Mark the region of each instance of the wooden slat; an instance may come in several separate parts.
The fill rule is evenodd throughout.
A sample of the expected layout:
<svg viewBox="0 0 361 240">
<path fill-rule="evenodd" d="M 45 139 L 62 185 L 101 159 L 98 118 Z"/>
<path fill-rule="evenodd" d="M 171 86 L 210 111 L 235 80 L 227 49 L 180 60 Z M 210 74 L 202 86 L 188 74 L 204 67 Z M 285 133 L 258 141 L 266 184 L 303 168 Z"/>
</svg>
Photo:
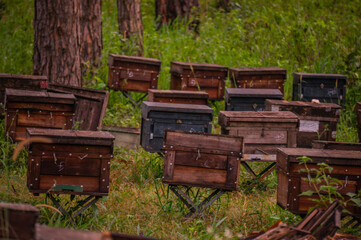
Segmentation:
<svg viewBox="0 0 361 240">
<path fill-rule="evenodd" d="M 174 169 L 173 178 L 171 181 L 167 181 L 167 183 L 179 185 L 183 184 L 186 185 L 206 187 L 213 188 L 226 189 L 230 189 L 226 185 L 227 172 L 224 170 L 211 169 L 192 167 L 183 166 L 179 166 L 175 165 Z"/>
<path fill-rule="evenodd" d="M 7 109 L 11 111 L 16 109 L 17 110 L 24 109 L 32 111 L 35 109 L 52 112 L 73 112 L 74 110 L 74 105 L 70 104 L 63 104 L 51 103 L 53 104 L 46 103 L 42 103 L 22 102 L 8 102 L 7 105 Z"/>
<path fill-rule="evenodd" d="M 343 150 L 359 151 L 361 151 L 361 143 L 351 143 L 341 142 L 327 141 L 315 140 L 313 141 L 312 142 L 312 148 L 323 149 Z"/>
<path fill-rule="evenodd" d="M 96 154 L 111 155 L 112 153 L 112 149 L 108 146 L 102 146 L 84 145 L 80 145 L 58 144 L 52 144 L 36 143 L 32 143 L 30 148 L 33 153 L 33 154 L 42 155 L 42 152 L 50 152 L 51 156 L 53 152 L 59 153 L 57 152 L 59 152 L 67 154 L 71 153 L 74 154 Z"/>
<path fill-rule="evenodd" d="M 190 152 L 176 151 L 175 156 L 176 161 L 175 162 L 176 165 L 190 166 L 197 167 L 226 170 L 227 168 L 227 156 L 223 155 L 219 155 L 209 154 L 203 153 L 201 149 L 199 152 Z"/>
<path fill-rule="evenodd" d="M 166 181 L 171 181 L 173 177 L 174 168 L 175 164 L 175 151 L 168 151 L 165 155 L 164 160 L 163 175 L 163 179 Z"/>
<path fill-rule="evenodd" d="M 71 114 L 63 115 L 55 114 L 35 114 L 19 113 L 18 115 L 17 126 L 36 127 L 49 128 L 70 129 L 71 129 L 72 125 L 68 126 L 69 119 L 72 119 L 73 115 Z"/>
<path fill-rule="evenodd" d="M 101 161 L 101 165 L 100 169 L 97 170 L 100 171 L 99 186 L 99 192 L 106 193 L 108 193 L 109 189 L 109 181 L 110 165 L 110 161 L 111 160 L 102 158 Z"/>
<path fill-rule="evenodd" d="M 45 192 L 46 192 L 52 188 L 54 184 L 65 185 L 74 185 L 83 186 L 83 192 L 99 192 L 99 178 L 97 177 L 92 177 L 70 176 L 62 176 L 44 175 L 40 175 L 40 187 L 39 189 L 44 191 Z M 62 193 L 60 192 L 55 192 L 58 193 Z"/>
<path fill-rule="evenodd" d="M 342 186 L 337 187 L 337 192 L 343 195 L 345 195 L 348 193 L 356 193 L 356 189 L 357 181 L 343 180 L 339 180 L 342 182 Z M 306 179 L 308 178 L 301 178 L 300 187 L 300 193 L 305 192 L 310 190 L 315 192 L 316 190 L 312 184 Z M 324 182 L 320 182 L 322 183 L 316 184 L 318 189 L 323 185 L 328 185 Z"/>
<path fill-rule="evenodd" d="M 58 156 L 54 152 L 53 156 L 43 156 L 41 160 L 41 167 L 40 174 L 45 175 L 53 175 L 76 176 L 82 176 L 95 177 L 99 177 L 100 173 L 101 163 L 100 159 L 92 159 L 87 157 L 87 154 L 83 154 L 84 158 L 72 156 L 64 157 Z"/>
<path fill-rule="evenodd" d="M 238 185 L 239 172 L 240 164 L 239 158 L 235 157 L 228 156 L 228 160 L 227 171 L 226 184 L 227 184 L 229 188 L 236 189 L 237 189 Z"/>
<path fill-rule="evenodd" d="M 333 168 L 331 176 L 332 175 L 340 175 L 352 177 L 353 176 L 360 176 L 361 174 L 361 167 L 359 166 L 340 166 L 332 165 L 331 167 Z M 301 169 L 304 169 L 304 165 L 293 163 L 294 164 L 290 164 L 290 174 L 304 175 L 307 173 L 303 172 L 300 172 Z M 321 168 L 316 164 L 312 163 L 308 163 L 307 165 L 309 169 L 310 168 L 319 170 Z"/>
<path fill-rule="evenodd" d="M 277 204 L 278 204 L 285 209 L 285 208 L 289 207 L 287 206 L 288 194 L 288 178 L 286 174 L 282 171 L 278 171 L 277 181 Z"/>
<path fill-rule="evenodd" d="M 235 136 L 243 137 L 244 139 L 245 144 L 251 143 L 264 144 L 287 144 L 288 140 L 288 135 L 287 131 L 283 130 L 270 130 L 266 129 L 266 130 L 256 128 L 240 127 L 241 128 L 237 128 L 237 135 Z"/>
<path fill-rule="evenodd" d="M 30 160 L 30 171 L 28 170 L 29 177 L 28 178 L 28 182 L 27 184 L 30 191 L 39 189 L 40 184 L 41 158 L 36 156 L 32 156 L 30 155 L 28 159 L 29 162 Z"/>
</svg>

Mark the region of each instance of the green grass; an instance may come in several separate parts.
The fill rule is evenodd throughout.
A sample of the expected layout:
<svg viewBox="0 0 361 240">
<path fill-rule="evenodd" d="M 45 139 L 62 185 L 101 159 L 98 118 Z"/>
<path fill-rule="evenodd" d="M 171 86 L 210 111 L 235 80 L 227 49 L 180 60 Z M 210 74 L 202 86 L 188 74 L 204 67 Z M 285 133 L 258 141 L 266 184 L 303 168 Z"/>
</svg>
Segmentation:
<svg viewBox="0 0 361 240">
<path fill-rule="evenodd" d="M 233 0 L 231 12 L 226 13 L 215 7 L 215 0 L 201 0 L 200 17 L 201 22 L 199 36 L 188 30 L 187 22 L 182 22 L 156 30 L 154 11 L 154 0 L 142 0 L 142 9 L 144 29 L 144 56 L 157 58 L 163 61 L 159 78 L 159 89 L 168 89 L 170 84 L 170 60 L 213 63 L 232 67 L 275 66 L 287 69 L 287 81 L 285 85 L 285 97 L 290 100 L 292 85 L 292 72 L 321 72 L 346 74 L 348 79 L 346 106 L 341 115 L 341 120 L 338 126 L 337 141 L 357 142 L 355 103 L 361 100 L 360 64 L 361 60 L 361 0 L 345 2 L 330 0 L 311 1 L 253 0 L 245 1 Z M 40 221 L 51 226 L 68 227 L 99 231 L 115 231 L 163 238 L 180 239 L 197 239 L 236 238 L 252 231 L 266 229 L 279 219 L 292 224 L 300 219 L 275 205 L 277 180 L 274 173 L 264 180 L 265 191 L 261 185 L 251 189 L 243 188 L 237 192 L 228 193 L 212 205 L 205 215 L 185 223 L 182 218 L 187 210 L 161 182 L 162 162 L 156 155 L 148 153 L 141 149 L 137 150 L 115 149 L 115 157 L 111 165 L 111 194 L 76 220 L 76 226 L 66 217 L 62 217 L 51 208 L 41 207 Z M 1 0 L 5 5 L 5 10 L 0 9 L 0 72 L 27 74 L 32 74 L 33 25 L 33 1 L 26 0 L 20 1 Z M 42 195 L 36 198 L 30 194 L 25 185 L 26 179 L 26 156 L 24 152 L 16 162 L 10 160 L 15 145 L 8 141 L 1 131 L 0 186 L 0 200 L 34 204 L 52 204 Z M 127 40 L 118 34 L 115 0 L 103 0 L 103 42 L 102 65 L 91 75 L 84 78 L 83 85 L 99 89 L 107 89 L 108 70 L 107 65 L 109 53 L 133 55 L 138 51 L 134 39 Z M 141 110 L 132 107 L 120 93 L 111 90 L 109 104 L 104 123 L 110 125 L 139 127 Z M 207 190 L 193 191 L 198 201 L 207 194 Z M 242 170 L 240 177 L 240 185 L 250 179 L 249 175 Z M 214 122 L 215 132 L 219 133 L 217 122 L 217 109 Z M 218 109 L 224 109 L 224 101 L 217 103 Z M 70 196 L 62 196 L 62 200 L 65 204 Z M 225 84 L 230 87 L 230 81 Z"/>
</svg>

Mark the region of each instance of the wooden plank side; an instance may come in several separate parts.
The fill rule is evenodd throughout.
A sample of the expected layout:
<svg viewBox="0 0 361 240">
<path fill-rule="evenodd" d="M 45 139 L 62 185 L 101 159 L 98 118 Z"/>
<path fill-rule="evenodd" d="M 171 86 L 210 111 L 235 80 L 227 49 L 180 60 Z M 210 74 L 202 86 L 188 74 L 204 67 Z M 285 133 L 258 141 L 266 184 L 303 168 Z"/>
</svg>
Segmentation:
<svg viewBox="0 0 361 240">
<path fill-rule="evenodd" d="M 207 134 L 197 133 L 193 133 L 178 131 L 169 131 L 169 129 L 166 133 L 164 143 L 168 146 L 177 146 L 193 148 L 206 149 L 218 150 L 238 152 L 239 154 L 242 150 L 243 142 L 243 138 L 239 137 L 226 136 L 222 135 Z"/>
<path fill-rule="evenodd" d="M 59 112 L 74 112 L 74 105 L 72 104 L 63 104 L 51 103 L 53 104 L 45 103 L 23 102 L 7 102 L 7 109 L 11 111 L 12 110 L 19 110 L 24 109 L 26 112 L 26 110 L 33 111 L 36 109 L 44 111 Z"/>
<path fill-rule="evenodd" d="M 361 167 L 359 166 L 350 166 L 334 165 L 329 165 L 333 168 L 331 176 L 337 176 L 335 175 L 344 176 L 349 176 L 350 179 L 354 179 L 356 175 L 356 177 L 361 175 Z M 299 170 L 304 169 L 304 165 L 297 164 L 295 163 L 291 163 L 290 166 L 290 174 L 297 175 L 301 176 L 307 174 L 304 172 L 302 172 Z M 307 165 L 309 169 L 310 168 L 319 170 L 321 168 L 316 164 L 312 163 L 308 163 Z"/>
<path fill-rule="evenodd" d="M 218 169 L 225 170 L 227 169 L 227 156 L 223 155 L 219 155 L 209 154 L 203 153 L 201 149 L 200 148 L 199 152 L 189 152 L 177 151 L 175 154 L 175 160 L 176 158 L 175 164 L 178 165 L 188 166 L 199 167 L 214 169 Z"/>
<path fill-rule="evenodd" d="M 41 159 L 41 167 L 40 174 L 45 175 L 52 175 L 75 176 L 82 176 L 95 177 L 99 177 L 100 173 L 99 169 L 101 167 L 99 159 L 92 159 L 88 158 L 86 153 L 83 158 L 70 156 L 66 157 L 62 156 L 57 156 L 54 152 L 52 156 L 48 156 L 44 155 Z"/>
<path fill-rule="evenodd" d="M 101 158 L 101 165 L 100 169 L 97 170 L 100 171 L 99 186 L 99 192 L 106 193 L 108 193 L 109 189 L 109 183 L 110 165 L 110 159 L 108 158 Z"/>
<path fill-rule="evenodd" d="M 278 179 L 277 186 L 277 204 L 279 204 L 282 208 L 286 209 L 288 206 L 287 207 L 288 193 L 288 183 L 289 183 L 287 175 L 283 172 L 284 171 L 279 170 L 277 179 Z"/>
<path fill-rule="evenodd" d="M 163 175 L 163 180 L 167 181 L 171 181 L 173 177 L 175 162 L 175 151 L 167 151 L 164 158 Z"/>
<path fill-rule="evenodd" d="M 288 142 L 288 132 L 284 130 L 268 130 L 253 128 L 239 128 L 238 127 L 236 136 L 243 137 L 244 139 L 245 144 L 251 143 L 264 144 L 287 144 Z"/>
<path fill-rule="evenodd" d="M 69 116 L 70 116 L 72 120 L 73 115 L 71 114 L 66 114 L 62 115 L 47 113 L 49 114 L 43 114 L 33 113 L 35 114 L 28 113 L 30 114 L 19 112 L 18 117 L 17 126 L 36 127 L 50 128 L 69 129 L 73 126 L 72 125 L 68 126 L 68 120 Z"/>
<path fill-rule="evenodd" d="M 226 185 L 230 188 L 237 189 L 238 185 L 239 176 L 240 164 L 240 159 L 236 157 L 228 156 L 228 163 L 226 171 L 227 169 Z"/>
<path fill-rule="evenodd" d="M 337 192 L 344 196 L 348 193 L 357 193 L 356 190 L 357 181 L 344 180 L 340 180 L 342 184 L 341 186 L 339 185 L 338 184 L 337 191 Z M 316 190 L 312 184 L 306 179 L 308 178 L 301 178 L 300 185 L 300 193 L 305 192 L 310 190 L 315 192 Z M 321 186 L 324 185 L 328 185 L 324 182 L 321 183 L 317 184 L 317 188 L 320 189 Z M 322 193 L 325 194 L 325 192 Z"/>
<path fill-rule="evenodd" d="M 52 153 L 64 153 L 68 154 L 70 153 L 75 154 L 79 153 L 80 154 L 100 154 L 107 155 L 112 154 L 112 149 L 108 146 L 100 146 L 84 145 L 80 145 L 58 144 L 54 144 L 36 143 L 32 143 L 30 147 L 30 151 L 31 150 L 33 154 L 41 155 L 44 152 L 48 154 L 52 155 Z"/>
<path fill-rule="evenodd" d="M 226 184 L 227 172 L 224 170 L 210 169 L 194 167 L 180 166 L 175 165 L 174 169 L 173 178 L 171 181 L 165 181 L 166 183 L 180 185 L 198 186 L 203 187 L 214 188 L 225 189 L 229 189 Z"/>
<path fill-rule="evenodd" d="M 312 148 L 321 149 L 326 149 L 341 150 L 360 151 L 361 151 L 361 143 L 353 143 L 339 142 L 329 141 L 316 140 L 312 141 Z"/>
<path fill-rule="evenodd" d="M 40 175 L 40 187 L 39 189 L 44 191 L 45 192 L 49 191 L 50 190 L 54 187 L 54 184 L 61 185 L 72 185 L 83 186 L 83 192 L 99 192 L 99 178 L 97 177 L 92 177 L 70 176 L 64 176 L 44 175 Z M 60 192 L 53 192 L 56 193 L 62 193 Z"/>
<path fill-rule="evenodd" d="M 30 170 L 28 170 L 28 174 L 27 181 L 28 179 L 27 185 L 29 189 L 30 192 L 32 192 L 32 190 L 38 190 L 40 187 L 40 177 L 41 161 L 41 157 L 37 156 L 30 156 L 30 158 L 28 158 L 28 166 L 30 165 Z"/>
</svg>

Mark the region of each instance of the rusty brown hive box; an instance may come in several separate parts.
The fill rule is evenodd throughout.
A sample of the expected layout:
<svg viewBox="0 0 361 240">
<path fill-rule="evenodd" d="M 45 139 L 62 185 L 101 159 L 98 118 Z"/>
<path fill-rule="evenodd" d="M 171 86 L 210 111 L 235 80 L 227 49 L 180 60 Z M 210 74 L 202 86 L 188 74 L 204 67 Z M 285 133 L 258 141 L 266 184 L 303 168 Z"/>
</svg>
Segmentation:
<svg viewBox="0 0 361 240">
<path fill-rule="evenodd" d="M 54 129 L 71 129 L 73 125 L 73 120 L 76 104 L 76 99 L 73 94 L 64 94 L 35 91 L 9 89 L 5 89 L 5 105 L 6 109 L 5 120 L 5 128 L 10 137 L 15 141 L 25 140 L 26 130 L 27 127 L 34 127 Z"/>
<path fill-rule="evenodd" d="M 232 86 L 232 87 L 245 88 L 262 88 L 279 89 L 283 95 L 284 89 L 284 83 L 286 79 L 286 69 L 275 67 L 254 67 L 250 68 L 229 68 L 229 74 Z"/>
<path fill-rule="evenodd" d="M 360 143 L 361 141 L 361 102 L 357 102 L 356 105 L 357 122 L 358 135 L 359 141 Z"/>
<path fill-rule="evenodd" d="M 286 111 L 282 112 L 274 112 L 266 111 L 262 112 L 248 111 L 220 111 L 219 118 L 219 123 L 222 129 L 222 133 L 229 135 L 243 137 L 245 145 L 244 152 L 246 154 L 256 154 L 260 153 L 269 154 L 276 154 L 277 148 L 280 147 L 296 147 L 296 136 L 298 127 L 298 118 L 294 113 Z"/>
<path fill-rule="evenodd" d="M 114 138 L 109 132 L 91 131 L 57 130 L 27 128 L 27 138 L 38 137 L 50 139 L 52 143 L 33 143 L 29 146 L 28 153 L 28 161 L 27 184 L 30 192 L 35 193 L 63 193 L 80 194 L 98 196 L 104 196 L 108 195 L 109 185 L 109 171 L 110 161 L 113 156 L 113 144 Z"/>
<path fill-rule="evenodd" d="M 98 90 L 86 88 L 79 87 L 65 86 L 57 84 L 49 84 L 49 89 L 47 90 L 51 92 L 62 93 L 71 93 L 76 97 L 77 101 L 75 112 L 74 122 L 78 124 L 78 130 L 90 130 L 95 131 L 102 128 L 102 121 L 104 117 L 108 102 L 109 95 L 109 91 Z"/>
<path fill-rule="evenodd" d="M 299 100 L 311 103 L 312 99 L 317 99 L 321 102 L 325 102 L 334 103 L 338 104 L 345 105 L 347 77 L 345 75 L 337 74 L 313 73 L 306 73 L 295 72 L 293 75 L 293 100 Z"/>
<path fill-rule="evenodd" d="M 171 84 L 170 89 L 175 90 L 184 90 L 197 91 L 199 90 L 207 92 L 210 100 L 222 100 L 224 97 L 225 86 L 225 82 L 227 75 L 228 68 L 224 66 L 216 64 L 199 63 L 195 63 L 183 62 L 172 61 L 170 69 L 171 77 Z"/>
<path fill-rule="evenodd" d="M 12 203 L 0 202 L 0 239 L 5 239 L 28 240 L 35 240 L 36 238 L 35 229 L 35 225 L 38 219 L 39 214 L 39 210 L 35 207 L 31 205 L 27 204 L 18 204 Z"/>
<path fill-rule="evenodd" d="M 299 131 L 297 134 L 297 147 L 312 147 L 312 140 L 321 140 L 334 141 L 336 137 L 337 124 L 340 116 L 341 106 L 333 103 L 317 103 L 297 101 L 273 100 L 266 100 L 266 110 L 271 111 L 290 111 L 294 113 L 298 116 L 300 120 L 299 125 Z"/>
<path fill-rule="evenodd" d="M 203 187 L 213 188 L 227 190 L 237 190 L 238 182 L 240 159 L 243 147 L 243 139 L 239 137 L 200 133 L 193 133 L 181 131 L 166 130 L 163 149 L 165 150 L 163 178 L 163 182 L 168 184 L 179 185 Z"/>
<path fill-rule="evenodd" d="M 47 89 L 47 76 L 31 75 L 10 74 L 6 73 L 0 73 L 0 104 L 3 104 L 5 93 L 5 89 L 8 88 L 27 90 L 39 90 Z"/>
<path fill-rule="evenodd" d="M 152 102 L 173 103 L 185 104 L 189 104 L 208 105 L 208 100 L 209 96 L 208 93 L 201 91 L 194 91 L 172 90 L 157 90 L 149 89 L 148 92 L 148 100 L 146 101 Z"/>
<path fill-rule="evenodd" d="M 276 89 L 263 89 L 241 88 L 226 88 L 225 105 L 225 111 L 265 111 L 265 99 L 283 99 L 283 96 L 280 90 Z"/>
<path fill-rule="evenodd" d="M 277 155 L 278 180 L 277 193 L 277 203 L 283 208 L 287 209 L 291 212 L 297 214 L 306 214 L 308 210 L 316 204 L 315 202 L 310 199 L 319 197 L 315 194 L 311 196 L 298 196 L 303 192 L 314 189 L 307 180 L 307 173 L 299 170 L 304 169 L 304 165 L 300 164 L 299 157 L 306 156 L 312 159 L 312 162 L 308 162 L 307 165 L 308 169 L 319 168 L 316 163 L 325 163 L 332 167 L 333 169 L 332 173 L 327 173 L 331 177 L 339 179 L 343 185 L 342 189 L 337 190 L 347 199 L 346 193 L 357 193 L 361 188 L 361 151 L 355 151 L 331 150 L 300 148 L 284 148 L 278 150 Z M 351 206 L 346 208 L 353 213 L 359 215 L 361 214 L 361 208 Z M 314 178 L 314 174 L 310 176 Z"/>
<path fill-rule="evenodd" d="M 157 89 L 158 79 L 161 64 L 160 60 L 152 58 L 139 57 L 120 55 L 110 54 L 108 64 L 109 69 L 108 80 L 108 86 L 110 89 L 124 91 L 142 92 L 147 93 L 148 89 Z"/>
</svg>

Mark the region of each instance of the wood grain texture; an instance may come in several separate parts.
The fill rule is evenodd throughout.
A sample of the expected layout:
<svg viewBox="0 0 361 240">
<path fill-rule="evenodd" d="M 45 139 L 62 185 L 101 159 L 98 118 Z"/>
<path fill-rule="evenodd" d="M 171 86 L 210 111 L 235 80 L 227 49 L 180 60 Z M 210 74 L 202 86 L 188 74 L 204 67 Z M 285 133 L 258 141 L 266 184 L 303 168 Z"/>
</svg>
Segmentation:
<svg viewBox="0 0 361 240">
<path fill-rule="evenodd" d="M 327 141 L 317 140 L 313 140 L 312 143 L 312 148 L 323 149 L 343 150 L 360 151 L 361 151 L 361 143 L 351 143 L 341 142 Z"/>
<path fill-rule="evenodd" d="M 66 176 L 44 175 L 40 175 L 40 183 L 39 190 L 43 191 L 44 193 L 49 191 L 52 192 L 51 190 L 54 186 L 54 184 L 57 185 L 72 185 L 83 186 L 83 194 L 86 194 L 88 192 L 101 192 L 99 189 L 99 178 L 97 177 L 92 177 L 70 176 Z M 64 191 L 58 191 L 60 192 L 53 192 L 56 193 L 61 193 Z"/>
<path fill-rule="evenodd" d="M 191 91 L 169 90 L 157 90 L 149 89 L 148 92 L 148 100 L 146 101 L 153 102 L 173 103 L 188 104 L 193 104 L 208 105 L 208 97 L 209 99 L 208 93 L 200 91 Z"/>
</svg>

